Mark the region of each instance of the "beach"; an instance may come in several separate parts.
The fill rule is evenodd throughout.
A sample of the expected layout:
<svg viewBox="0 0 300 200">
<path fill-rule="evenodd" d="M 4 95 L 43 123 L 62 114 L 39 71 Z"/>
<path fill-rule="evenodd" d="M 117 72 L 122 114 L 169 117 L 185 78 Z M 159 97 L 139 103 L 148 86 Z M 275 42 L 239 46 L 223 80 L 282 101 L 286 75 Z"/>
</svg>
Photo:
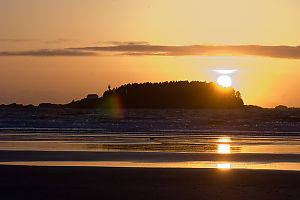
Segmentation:
<svg viewBox="0 0 300 200">
<path fill-rule="evenodd" d="M 261 163 L 268 162 L 285 164 L 289 162 L 298 165 L 299 155 L 245 154 L 223 154 L 186 153 L 148 152 L 126 152 L 50 151 L 0 151 L 0 190 L 2 199 L 150 199 L 228 199 L 232 200 L 239 199 L 281 199 L 298 199 L 300 195 L 300 169 L 289 169 L 286 165 L 282 165 L 280 170 L 271 170 L 272 165 L 268 166 Z M 244 168 L 235 168 L 237 162 L 244 162 Z M 261 164 L 263 168 L 255 168 L 255 163 Z"/>
<path fill-rule="evenodd" d="M 127 117 L 123 119 L 108 118 L 104 112 L 69 110 L 57 110 L 64 113 L 58 114 L 52 110 L 41 110 L 36 112 L 23 110 L 18 113 L 12 110 L 4 110 L 3 115 L 0 119 L 1 126 L 0 131 L 0 185 L 1 199 L 167 199 L 250 199 L 300 199 L 300 153 L 299 116 L 298 111 L 279 112 L 266 110 L 257 112 L 225 111 L 226 116 L 237 115 L 233 117 L 219 117 L 225 115 L 219 111 L 185 110 L 142 110 L 130 110 L 124 111 Z"/>
<path fill-rule="evenodd" d="M 300 172 L 290 171 L 258 170 L 229 170 L 207 169 L 187 169 L 153 168 L 114 168 L 92 167 L 39 167 L 17 166 L 0 166 L 0 172 L 1 180 L 0 184 L 1 196 L 4 199 L 168 199 L 246 199 L 281 199 L 297 199 L 300 195 Z"/>
<path fill-rule="evenodd" d="M 203 200 L 300 200 L 300 22 L 300 0 L 242 0 L 198 0 L 177 1 L 171 0 L 97 0 L 84 1 L 80 0 L 0 0 L 0 200 L 128 200 Z"/>
</svg>

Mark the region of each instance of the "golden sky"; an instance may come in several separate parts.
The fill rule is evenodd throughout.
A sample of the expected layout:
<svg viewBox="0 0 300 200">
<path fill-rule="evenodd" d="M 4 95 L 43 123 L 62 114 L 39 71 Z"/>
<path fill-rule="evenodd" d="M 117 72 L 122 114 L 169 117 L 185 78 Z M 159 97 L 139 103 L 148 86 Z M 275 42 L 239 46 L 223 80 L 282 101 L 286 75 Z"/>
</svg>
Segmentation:
<svg viewBox="0 0 300 200">
<path fill-rule="evenodd" d="M 300 36 L 300 1 L 292 0 L 138 0 L 0 0 L 0 103 L 12 103 L 37 104 L 41 102 L 66 103 L 83 97 L 88 93 L 102 94 L 109 84 L 113 87 L 130 82 L 185 80 L 215 81 L 217 75 L 211 70 L 223 68 L 239 70 L 233 76 L 235 89 L 240 90 L 245 103 L 269 107 L 281 104 L 300 107 L 300 93 L 298 92 L 300 84 Z"/>
</svg>

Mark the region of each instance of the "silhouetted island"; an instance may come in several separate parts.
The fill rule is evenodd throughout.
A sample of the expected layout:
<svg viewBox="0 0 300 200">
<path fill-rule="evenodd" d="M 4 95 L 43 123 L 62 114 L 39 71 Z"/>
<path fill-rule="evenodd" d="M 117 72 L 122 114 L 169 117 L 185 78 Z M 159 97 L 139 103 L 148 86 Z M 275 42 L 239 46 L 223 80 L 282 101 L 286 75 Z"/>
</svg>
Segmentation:
<svg viewBox="0 0 300 200">
<path fill-rule="evenodd" d="M 64 105 L 64 107 L 73 108 L 153 108 L 157 109 L 172 108 L 202 109 L 207 108 L 211 109 L 230 108 L 242 108 L 244 104 L 240 92 L 236 91 L 232 88 L 222 88 L 214 82 L 186 81 L 173 81 L 169 82 L 152 83 L 150 82 L 144 83 L 140 83 L 126 84 L 116 88 L 112 89 L 109 87 L 99 99 L 97 95 L 91 94 L 81 100 L 72 102 L 68 104 Z M 55 105 L 47 105 L 51 107 Z"/>
</svg>

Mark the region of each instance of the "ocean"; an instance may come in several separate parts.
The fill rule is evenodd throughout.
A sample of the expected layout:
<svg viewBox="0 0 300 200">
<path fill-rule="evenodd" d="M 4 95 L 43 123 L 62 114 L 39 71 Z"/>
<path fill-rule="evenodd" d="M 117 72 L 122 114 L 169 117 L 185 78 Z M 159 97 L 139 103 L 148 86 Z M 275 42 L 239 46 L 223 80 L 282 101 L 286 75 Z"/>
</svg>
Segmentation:
<svg viewBox="0 0 300 200">
<path fill-rule="evenodd" d="M 179 109 L 161 110 L 157 109 L 121 110 L 36 109 L 0 108 L 0 164 L 20 165 L 57 166 L 152 167 L 184 168 L 255 169 L 291 170 L 300 171 L 300 110 L 295 109 L 279 110 L 272 109 L 248 110 L 197 110 Z"/>
</svg>

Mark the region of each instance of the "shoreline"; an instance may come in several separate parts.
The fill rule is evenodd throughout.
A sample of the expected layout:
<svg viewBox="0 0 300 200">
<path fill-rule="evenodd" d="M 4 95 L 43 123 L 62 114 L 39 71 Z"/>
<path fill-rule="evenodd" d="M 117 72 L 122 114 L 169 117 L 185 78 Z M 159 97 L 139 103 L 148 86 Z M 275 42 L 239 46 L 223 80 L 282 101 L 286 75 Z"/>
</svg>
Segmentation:
<svg viewBox="0 0 300 200">
<path fill-rule="evenodd" d="M 236 153 L 227 154 L 205 153 L 184 153 L 162 152 L 101 152 L 67 151 L 0 151 L 0 165 L 23 166 L 37 166 L 58 167 L 62 166 L 69 167 L 120 167 L 143 168 L 168 168 L 207 169 L 231 170 L 236 169 L 274 170 L 291 171 L 295 171 L 300 172 L 300 154 L 260 154 Z"/>
</svg>

